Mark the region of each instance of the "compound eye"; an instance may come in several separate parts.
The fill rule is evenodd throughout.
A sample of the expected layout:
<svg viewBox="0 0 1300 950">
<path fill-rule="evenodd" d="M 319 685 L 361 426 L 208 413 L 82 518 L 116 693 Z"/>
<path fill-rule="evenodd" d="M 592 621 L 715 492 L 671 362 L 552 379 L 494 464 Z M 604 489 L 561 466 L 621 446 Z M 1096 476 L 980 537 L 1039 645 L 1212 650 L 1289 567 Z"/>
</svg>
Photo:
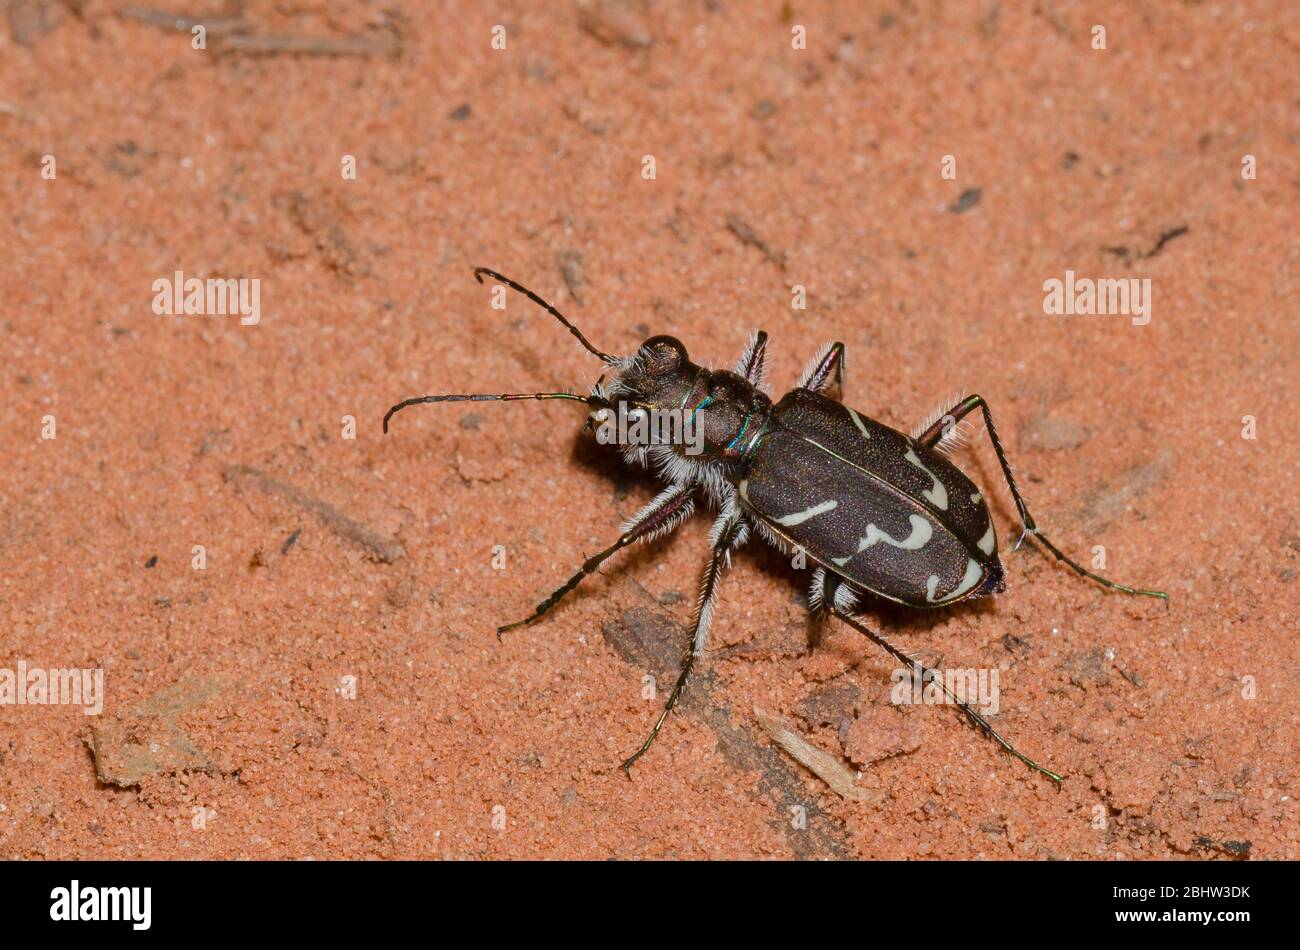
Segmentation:
<svg viewBox="0 0 1300 950">
<path fill-rule="evenodd" d="M 657 375 L 674 371 L 688 361 L 687 353 L 683 344 L 672 336 L 657 336 L 649 339 L 641 346 L 638 355 L 644 364 L 649 375 Z"/>
</svg>

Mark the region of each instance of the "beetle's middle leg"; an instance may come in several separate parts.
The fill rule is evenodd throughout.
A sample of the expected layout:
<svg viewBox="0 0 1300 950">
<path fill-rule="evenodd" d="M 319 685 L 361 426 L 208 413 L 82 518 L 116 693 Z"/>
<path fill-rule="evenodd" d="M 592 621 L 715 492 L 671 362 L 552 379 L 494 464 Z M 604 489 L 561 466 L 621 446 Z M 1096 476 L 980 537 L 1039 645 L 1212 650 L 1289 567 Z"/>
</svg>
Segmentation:
<svg viewBox="0 0 1300 950">
<path fill-rule="evenodd" d="M 537 606 L 531 615 L 522 620 L 501 626 L 497 629 L 498 638 L 505 632 L 537 621 L 588 576 L 596 571 L 603 562 L 620 550 L 640 540 L 649 540 L 673 531 L 694 512 L 694 486 L 674 485 L 665 490 L 628 521 L 621 536 L 607 548 L 586 559 L 579 571 Z"/>
<path fill-rule="evenodd" d="M 748 536 L 748 525 L 732 501 L 727 501 L 711 532 L 713 543 L 711 555 L 703 576 L 693 624 L 692 640 L 684 656 L 681 671 L 661 714 L 643 745 L 621 765 L 630 780 L 630 766 L 648 750 L 656 739 L 668 716 L 680 697 L 691 671 L 706 642 L 718 588 L 725 568 L 730 566 L 731 552 L 743 544 Z"/>
<path fill-rule="evenodd" d="M 1157 597 L 1168 603 L 1168 594 L 1162 591 L 1136 588 L 1111 581 L 1088 570 L 1066 555 L 1039 531 L 1016 485 L 1009 463 L 994 425 L 989 407 L 983 397 L 976 394 L 964 399 L 917 437 L 919 443 L 932 449 L 951 428 L 976 409 L 981 409 L 990 440 L 1022 521 L 1023 532 L 1016 546 L 1027 536 L 1034 536 L 1051 553 L 1081 576 L 1088 578 L 1108 588 L 1130 594 Z"/>
</svg>

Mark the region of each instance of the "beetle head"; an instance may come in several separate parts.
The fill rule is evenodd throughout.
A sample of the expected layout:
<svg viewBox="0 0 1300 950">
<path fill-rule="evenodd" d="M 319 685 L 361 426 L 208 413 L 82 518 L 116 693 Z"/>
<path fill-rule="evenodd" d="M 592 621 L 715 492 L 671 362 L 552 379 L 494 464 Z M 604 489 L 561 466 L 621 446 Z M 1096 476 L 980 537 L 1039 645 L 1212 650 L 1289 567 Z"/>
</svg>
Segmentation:
<svg viewBox="0 0 1300 950">
<path fill-rule="evenodd" d="M 624 402 L 630 412 L 638 409 L 664 411 L 681 409 L 693 387 L 700 368 L 690 362 L 685 346 L 675 337 L 660 335 L 652 337 L 640 346 L 635 354 L 624 360 L 618 372 L 601 393 L 612 403 Z"/>
<path fill-rule="evenodd" d="M 598 400 L 589 416 L 589 427 L 595 427 L 601 442 L 615 442 L 627 449 L 643 448 L 648 444 L 674 444 L 686 437 L 683 414 L 700 377 L 701 368 L 690 362 L 685 346 L 674 337 L 661 335 L 649 338 L 632 356 L 621 360 L 616 373 L 607 383 L 598 383 L 592 394 Z"/>
</svg>

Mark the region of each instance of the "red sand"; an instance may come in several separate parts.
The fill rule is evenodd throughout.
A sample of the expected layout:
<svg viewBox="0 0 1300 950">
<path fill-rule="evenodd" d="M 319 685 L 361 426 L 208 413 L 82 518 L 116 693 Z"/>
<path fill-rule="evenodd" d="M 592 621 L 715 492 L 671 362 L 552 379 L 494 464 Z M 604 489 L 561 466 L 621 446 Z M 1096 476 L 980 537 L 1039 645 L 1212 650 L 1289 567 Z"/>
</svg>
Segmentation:
<svg viewBox="0 0 1300 950">
<path fill-rule="evenodd" d="M 735 4 L 384 5 L 333 12 L 323 3 L 248 3 L 241 16 L 253 35 L 398 38 L 396 55 L 253 55 L 215 18 L 203 52 L 181 34 L 116 14 L 119 4 L 16 2 L 0 35 L 4 371 L 0 418 L 0 667 L 102 667 L 108 699 L 98 719 L 69 706 L 0 706 L 0 857 L 545 857 L 1296 858 L 1299 494 L 1296 489 L 1298 9 L 1284 4 L 910 4 Z M 1041 528 L 1081 559 L 1105 545 L 1108 576 L 1168 589 L 1172 605 L 1103 593 L 1037 552 L 1004 553 L 1010 589 L 995 601 L 924 616 L 872 607 L 867 621 L 951 667 L 998 667 L 1002 692 L 998 725 L 1023 751 L 1069 775 L 1059 790 L 968 729 L 950 708 L 888 706 L 890 660 L 849 630 L 831 628 L 811 646 L 798 575 L 752 543 L 725 582 L 708 656 L 658 743 L 626 781 L 616 765 L 641 742 L 660 705 L 640 698 L 646 667 L 673 675 L 707 541 L 705 520 L 618 560 L 539 626 L 496 640 L 495 625 L 524 616 L 655 491 L 577 433 L 582 416 L 567 404 L 414 408 L 381 436 L 384 409 L 412 393 L 587 387 L 600 369 L 565 332 L 517 295 L 501 314 L 470 273 L 493 266 L 557 302 L 600 346 L 625 353 L 650 331 L 678 334 L 700 361 L 729 365 L 756 326 L 770 332 L 769 378 L 782 389 L 823 340 L 848 343 L 847 403 L 904 430 L 961 387 L 987 396 Z M 261 279 L 261 323 L 243 327 L 236 316 L 155 316 L 152 283 L 175 272 Z M 1043 283 L 1065 273 L 1152 279 L 1152 320 L 1043 314 Z M 866 801 L 846 801 L 772 745 L 754 719 L 757 704 L 835 757 L 861 760 Z M 1014 510 L 984 442 L 962 463 L 993 497 L 1004 550 L 1015 535 Z M 808 288 L 808 310 L 790 309 L 793 284 Z M 1107 26 L 1107 50 L 1089 47 L 1093 23 Z M 808 49 L 790 49 L 794 24 L 807 27 Z M 357 180 L 340 176 L 342 155 L 356 156 Z M 505 51 L 490 48 L 495 23 L 507 26 Z M 942 156 L 956 157 L 957 180 L 940 177 Z"/>
</svg>

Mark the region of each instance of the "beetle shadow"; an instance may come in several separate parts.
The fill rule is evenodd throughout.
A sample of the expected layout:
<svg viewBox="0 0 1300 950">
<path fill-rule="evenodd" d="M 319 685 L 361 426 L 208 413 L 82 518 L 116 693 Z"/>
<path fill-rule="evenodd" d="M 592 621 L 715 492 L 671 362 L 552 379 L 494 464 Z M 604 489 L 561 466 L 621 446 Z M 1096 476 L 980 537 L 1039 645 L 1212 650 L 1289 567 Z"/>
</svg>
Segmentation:
<svg viewBox="0 0 1300 950">
<path fill-rule="evenodd" d="M 611 485 L 611 499 L 614 507 L 623 513 L 614 513 L 619 520 L 609 527 L 609 537 L 601 545 L 613 542 L 621 528 L 623 518 L 630 517 L 666 488 L 667 484 L 648 469 L 625 462 L 620 449 L 598 443 L 591 433 L 579 430 L 571 445 L 570 458 L 573 463 L 598 476 Z M 657 545 L 638 543 L 624 550 L 601 566 L 599 575 L 634 573 L 642 564 L 662 557 L 665 550 Z M 581 597 L 583 588 L 579 587 L 570 597 Z M 647 492 L 650 496 L 643 501 L 634 500 L 633 496 L 643 497 Z M 672 536 L 659 540 L 671 544 Z M 575 568 L 580 552 L 574 552 Z M 592 505 L 603 505 L 603 502 L 593 500 Z M 694 598 L 693 590 L 688 596 Z"/>
<path fill-rule="evenodd" d="M 656 495 L 668 486 L 650 470 L 624 461 L 622 453 L 617 447 L 600 444 L 591 432 L 579 430 L 572 441 L 570 457 L 574 463 L 612 483 L 613 499 L 616 504 L 622 504 L 636 487 L 646 487 Z"/>
</svg>

